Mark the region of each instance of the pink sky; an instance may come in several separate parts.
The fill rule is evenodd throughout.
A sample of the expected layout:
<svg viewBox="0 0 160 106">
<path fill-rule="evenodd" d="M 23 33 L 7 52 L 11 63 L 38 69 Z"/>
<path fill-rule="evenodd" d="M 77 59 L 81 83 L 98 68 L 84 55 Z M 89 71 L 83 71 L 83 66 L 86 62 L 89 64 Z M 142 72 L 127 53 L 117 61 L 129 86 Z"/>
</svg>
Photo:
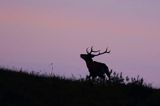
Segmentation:
<svg viewBox="0 0 160 106">
<path fill-rule="evenodd" d="M 27 0 L 29 1 L 20 0 L 10 1 L 2 0 L 0 3 L 0 50 L 1 50 L 0 57 L 0 63 L 2 66 L 22 68 L 29 70 L 34 70 L 44 72 L 51 72 L 50 63 L 54 62 L 54 73 L 67 76 L 71 76 L 73 73 L 76 77 L 80 75 L 84 76 L 88 74 L 87 69 L 83 60 L 79 56 L 80 53 L 85 53 L 85 49 L 93 45 L 95 49 L 100 49 L 104 50 L 107 46 L 113 51 L 108 56 L 108 54 L 95 58 L 96 61 L 100 61 L 106 63 L 111 68 L 117 72 L 122 72 L 126 75 L 133 76 L 139 75 L 145 78 L 149 82 L 156 86 L 160 86 L 160 77 L 159 79 L 160 71 L 160 57 L 159 59 L 160 50 L 159 46 L 160 32 L 160 16 L 159 9 L 160 1 L 158 0 L 150 1 L 152 0 L 133 0 L 135 1 L 127 0 L 118 1 L 120 0 L 107 1 L 103 0 L 99 1 L 95 0 L 81 0 L 77 1 L 71 0 L 56 0 L 52 1 L 48 0 Z"/>
</svg>

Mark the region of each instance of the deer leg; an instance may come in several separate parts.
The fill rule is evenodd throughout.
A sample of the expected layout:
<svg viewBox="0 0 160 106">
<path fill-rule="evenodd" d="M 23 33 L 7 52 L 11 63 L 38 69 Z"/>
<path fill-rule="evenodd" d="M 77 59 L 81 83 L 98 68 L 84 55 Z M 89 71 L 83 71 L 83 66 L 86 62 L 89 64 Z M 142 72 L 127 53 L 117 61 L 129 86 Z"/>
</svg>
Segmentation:
<svg viewBox="0 0 160 106">
<path fill-rule="evenodd" d="M 86 80 L 90 80 L 91 78 L 90 74 L 89 76 L 88 74 L 86 77 Z"/>
</svg>

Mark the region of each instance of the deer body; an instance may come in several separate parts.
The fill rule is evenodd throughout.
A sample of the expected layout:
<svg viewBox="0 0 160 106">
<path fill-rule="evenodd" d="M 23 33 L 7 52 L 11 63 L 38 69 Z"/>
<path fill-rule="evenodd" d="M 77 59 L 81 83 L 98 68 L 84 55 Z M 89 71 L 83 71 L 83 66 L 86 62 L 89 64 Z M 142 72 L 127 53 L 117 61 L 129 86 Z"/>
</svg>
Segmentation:
<svg viewBox="0 0 160 106">
<path fill-rule="evenodd" d="M 88 50 L 87 50 L 87 54 L 81 54 L 80 57 L 85 60 L 89 73 L 90 73 L 89 78 L 92 77 L 93 79 L 97 77 L 99 77 L 103 79 L 105 79 L 105 73 L 107 75 L 109 80 L 110 80 L 110 76 L 111 72 L 106 64 L 94 61 L 93 60 L 92 58 L 99 55 L 106 53 L 110 53 L 106 50 L 105 52 L 101 53 L 100 52 L 101 51 L 93 51 L 91 47 L 91 52 L 88 52 Z M 98 52 L 100 53 L 96 55 L 90 54 L 93 52 Z"/>
</svg>

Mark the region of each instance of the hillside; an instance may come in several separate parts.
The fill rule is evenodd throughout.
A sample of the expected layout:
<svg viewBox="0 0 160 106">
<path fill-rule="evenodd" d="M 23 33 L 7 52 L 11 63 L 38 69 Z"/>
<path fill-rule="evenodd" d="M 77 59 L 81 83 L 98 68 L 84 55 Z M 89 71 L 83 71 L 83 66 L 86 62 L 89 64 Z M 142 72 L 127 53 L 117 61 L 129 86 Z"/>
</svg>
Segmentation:
<svg viewBox="0 0 160 106">
<path fill-rule="evenodd" d="M 36 75 L 23 72 L 19 72 L 16 70 L 12 70 L 8 69 L 0 68 L 0 106 L 160 106 L 160 90 L 145 86 L 118 84 L 96 83 L 92 81 L 79 80 L 67 79 L 61 77 L 53 76 L 48 76 L 50 77 Z"/>
</svg>

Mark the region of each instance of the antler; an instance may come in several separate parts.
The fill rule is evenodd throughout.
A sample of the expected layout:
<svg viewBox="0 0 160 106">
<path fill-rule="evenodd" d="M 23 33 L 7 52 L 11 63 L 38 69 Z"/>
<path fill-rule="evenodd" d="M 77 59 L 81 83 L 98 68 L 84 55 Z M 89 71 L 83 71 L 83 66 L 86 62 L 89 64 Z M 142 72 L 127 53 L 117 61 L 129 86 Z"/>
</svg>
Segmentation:
<svg viewBox="0 0 160 106">
<path fill-rule="evenodd" d="M 106 53 L 110 53 L 112 51 L 108 51 L 108 49 L 107 47 L 105 51 L 101 53 L 100 50 L 95 51 L 93 50 L 93 46 L 92 45 L 90 52 L 88 51 L 88 47 L 86 50 L 87 54 L 90 54 L 94 55 L 92 56 L 98 56 Z M 94 51 L 94 53 L 99 52 L 98 54 L 93 54 L 91 53 L 93 53 Z"/>
<path fill-rule="evenodd" d="M 91 50 L 89 53 L 88 48 L 86 50 L 87 54 L 92 54 L 90 53 L 96 52 L 100 52 L 100 50 L 95 51 L 93 50 L 93 46 L 92 45 Z"/>
<path fill-rule="evenodd" d="M 105 48 L 107 49 L 103 52 L 101 54 L 100 50 L 99 53 L 93 56 L 98 56 L 106 53 L 110 53 L 111 51 L 112 50 L 108 51 L 108 48 Z"/>
</svg>

